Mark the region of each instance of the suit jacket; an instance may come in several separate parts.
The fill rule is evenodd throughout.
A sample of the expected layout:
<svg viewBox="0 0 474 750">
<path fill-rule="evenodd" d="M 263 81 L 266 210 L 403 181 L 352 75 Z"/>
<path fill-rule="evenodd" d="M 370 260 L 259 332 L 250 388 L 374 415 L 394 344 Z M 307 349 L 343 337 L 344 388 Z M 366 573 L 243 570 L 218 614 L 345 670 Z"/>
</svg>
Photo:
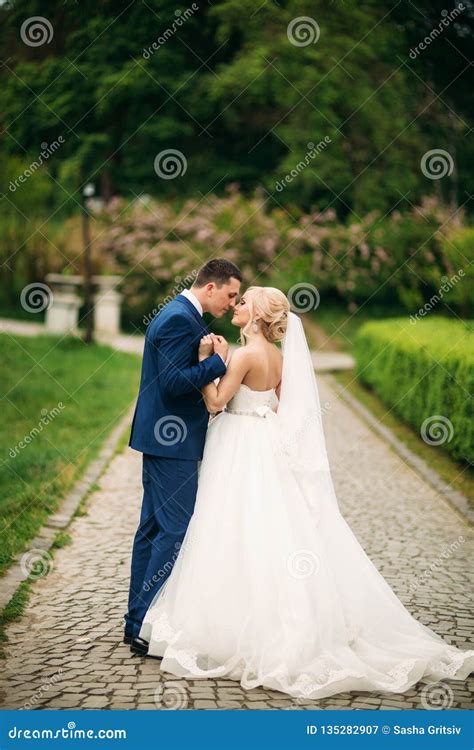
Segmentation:
<svg viewBox="0 0 474 750">
<path fill-rule="evenodd" d="M 161 310 L 149 324 L 145 338 L 139 394 L 133 420 L 129 445 L 134 449 L 143 453 L 164 457 L 197 460 L 202 458 L 209 416 L 202 396 L 201 387 L 226 373 L 226 366 L 219 355 L 214 354 L 199 363 L 198 352 L 200 338 L 209 333 L 203 319 L 192 303 L 184 295 L 179 295 Z"/>
</svg>

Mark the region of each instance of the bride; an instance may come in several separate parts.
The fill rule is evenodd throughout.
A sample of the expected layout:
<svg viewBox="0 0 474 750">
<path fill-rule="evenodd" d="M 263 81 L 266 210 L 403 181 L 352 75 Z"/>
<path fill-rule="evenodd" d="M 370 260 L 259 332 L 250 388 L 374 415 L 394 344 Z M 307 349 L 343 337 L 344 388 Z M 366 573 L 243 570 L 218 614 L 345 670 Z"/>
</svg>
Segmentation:
<svg viewBox="0 0 474 750">
<path fill-rule="evenodd" d="M 162 670 L 185 678 L 225 678 L 238 680 L 245 689 L 262 686 L 312 700 L 351 690 L 403 693 L 422 678 L 429 682 L 446 678 L 465 679 L 474 668 L 474 650 L 459 650 L 413 618 L 369 559 L 340 512 L 332 483 L 325 445 L 318 391 L 312 361 L 300 319 L 290 311 L 286 295 L 272 287 L 250 287 L 236 306 L 232 322 L 241 328 L 241 346 L 232 356 L 226 373 L 219 383 L 204 386 L 203 397 L 210 413 L 221 412 L 210 421 L 200 472 L 195 509 L 174 568 L 147 611 L 139 636 L 149 642 L 148 655 L 162 657 Z M 212 336 L 201 339 L 200 359 L 212 353 Z M 276 343 L 283 342 L 283 357 Z"/>
</svg>

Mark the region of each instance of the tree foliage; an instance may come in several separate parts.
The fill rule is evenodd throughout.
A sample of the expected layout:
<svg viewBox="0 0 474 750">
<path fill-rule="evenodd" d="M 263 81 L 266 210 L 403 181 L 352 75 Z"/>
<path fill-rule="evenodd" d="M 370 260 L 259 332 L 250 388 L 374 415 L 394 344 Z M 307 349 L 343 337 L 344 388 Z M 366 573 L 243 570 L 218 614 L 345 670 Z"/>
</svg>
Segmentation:
<svg viewBox="0 0 474 750">
<path fill-rule="evenodd" d="M 93 179 L 101 196 L 151 194 L 176 200 L 223 192 L 227 183 L 239 183 L 244 191 L 263 190 L 269 209 L 279 205 L 290 211 L 334 208 L 339 216 L 406 208 L 432 193 L 455 207 L 466 202 L 472 190 L 472 139 L 468 138 L 474 112 L 474 89 L 469 65 L 474 23 L 474 12 L 470 2 L 415 55 L 412 51 L 446 19 L 442 2 L 391 3 L 365 0 L 359 3 L 290 0 L 257 4 L 249 0 L 224 0 L 177 9 L 169 0 L 57 2 L 49 0 L 13 0 L 0 6 L 1 94 L 0 118 L 3 137 L 0 146 L 0 163 L 29 164 L 43 147 L 62 136 L 65 141 L 44 166 L 51 184 L 46 207 L 74 209 L 83 183 Z M 451 156 L 455 170 L 441 181 L 425 177 L 419 163 L 429 149 L 442 149 Z M 175 179 L 164 179 L 155 172 L 155 156 L 167 148 L 181 151 L 186 161 L 186 172 Z M 37 46 L 25 43 L 21 26 L 37 15 L 49 21 L 53 38 Z M 306 159 L 311 145 L 327 137 L 331 142 L 280 191 L 274 186 Z M 315 37 L 308 43 L 296 36 L 292 44 L 290 26 L 300 17 L 308 18 Z M 26 184 L 13 196 L 4 183 L 1 191 L 14 206 Z"/>
</svg>

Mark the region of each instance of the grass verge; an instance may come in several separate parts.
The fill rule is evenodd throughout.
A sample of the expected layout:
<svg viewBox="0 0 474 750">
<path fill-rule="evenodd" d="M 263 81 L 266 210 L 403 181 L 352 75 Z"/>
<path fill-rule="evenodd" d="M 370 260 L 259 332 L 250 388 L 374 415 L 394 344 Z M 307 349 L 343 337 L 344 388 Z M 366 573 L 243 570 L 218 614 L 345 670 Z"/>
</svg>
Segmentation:
<svg viewBox="0 0 474 750">
<path fill-rule="evenodd" d="M 0 451 L 3 461 L 0 477 L 0 510 L 2 521 L 0 532 L 0 574 L 4 573 L 16 555 L 24 551 L 51 513 L 56 511 L 63 497 L 81 475 L 90 461 L 96 457 L 109 433 L 136 398 L 140 368 L 140 357 L 123 353 L 101 345 L 86 346 L 80 339 L 43 336 L 31 338 L 1 334 L 0 349 L 3 365 L 0 376 L 2 419 L 0 423 Z"/>
</svg>

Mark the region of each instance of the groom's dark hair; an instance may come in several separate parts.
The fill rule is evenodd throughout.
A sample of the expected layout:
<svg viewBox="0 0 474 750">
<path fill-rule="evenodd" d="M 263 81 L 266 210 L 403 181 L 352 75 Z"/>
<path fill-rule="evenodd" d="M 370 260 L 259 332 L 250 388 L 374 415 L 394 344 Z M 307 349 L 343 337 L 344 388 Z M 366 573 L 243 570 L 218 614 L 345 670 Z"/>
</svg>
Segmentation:
<svg viewBox="0 0 474 750">
<path fill-rule="evenodd" d="M 232 277 L 242 282 L 242 273 L 236 265 L 229 261 L 223 258 L 216 258 L 210 260 L 200 268 L 192 286 L 201 287 L 212 281 L 219 287 L 228 282 Z"/>
</svg>

